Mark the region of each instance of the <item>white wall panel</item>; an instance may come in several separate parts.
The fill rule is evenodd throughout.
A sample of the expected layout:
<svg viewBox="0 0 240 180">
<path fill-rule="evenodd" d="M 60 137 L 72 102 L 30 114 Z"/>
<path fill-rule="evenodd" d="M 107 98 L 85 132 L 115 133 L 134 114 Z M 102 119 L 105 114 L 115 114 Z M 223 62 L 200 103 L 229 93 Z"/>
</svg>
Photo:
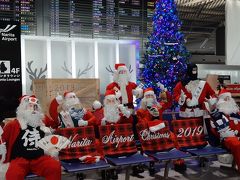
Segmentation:
<svg viewBox="0 0 240 180">
<path fill-rule="evenodd" d="M 226 64 L 229 65 L 240 65 L 240 25 L 239 21 L 240 13 L 240 1 L 238 0 L 226 0 Z"/>
</svg>

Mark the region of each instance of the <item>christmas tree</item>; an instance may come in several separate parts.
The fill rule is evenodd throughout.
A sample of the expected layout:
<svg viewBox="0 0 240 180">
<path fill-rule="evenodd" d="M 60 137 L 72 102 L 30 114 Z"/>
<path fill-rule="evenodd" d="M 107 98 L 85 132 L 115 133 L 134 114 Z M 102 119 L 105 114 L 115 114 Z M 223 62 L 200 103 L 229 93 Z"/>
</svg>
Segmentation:
<svg viewBox="0 0 240 180">
<path fill-rule="evenodd" d="M 145 87 L 153 87 L 157 95 L 160 91 L 160 88 L 158 86 L 159 81 L 162 84 L 171 92 L 176 84 L 181 78 L 185 77 L 188 58 L 189 60 L 190 55 L 185 46 L 185 41 L 183 33 L 180 31 L 181 27 L 181 22 L 179 19 L 177 12 L 177 7 L 174 0 L 156 0 L 155 11 L 153 17 L 153 30 L 151 34 L 148 38 L 146 45 L 146 53 L 144 54 L 144 58 L 142 62 L 143 66 L 141 73 L 142 81 Z"/>
</svg>

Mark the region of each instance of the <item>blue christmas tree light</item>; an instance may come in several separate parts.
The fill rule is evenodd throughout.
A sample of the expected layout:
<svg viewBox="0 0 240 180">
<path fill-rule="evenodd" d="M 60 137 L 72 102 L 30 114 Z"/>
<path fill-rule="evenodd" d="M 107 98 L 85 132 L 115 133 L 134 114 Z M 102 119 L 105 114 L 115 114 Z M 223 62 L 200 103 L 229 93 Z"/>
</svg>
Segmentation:
<svg viewBox="0 0 240 180">
<path fill-rule="evenodd" d="M 157 84 L 161 82 L 171 93 L 178 80 L 179 81 L 182 77 L 185 77 L 188 58 L 189 60 L 190 55 L 185 46 L 185 41 L 184 34 L 180 31 L 182 23 L 179 19 L 177 11 L 177 7 L 174 0 L 156 0 L 155 11 L 153 17 L 153 31 L 148 38 L 146 45 L 146 52 L 143 61 L 141 62 L 144 66 L 141 72 L 142 81 L 145 87 L 153 87 L 157 94 L 161 91 Z"/>
</svg>

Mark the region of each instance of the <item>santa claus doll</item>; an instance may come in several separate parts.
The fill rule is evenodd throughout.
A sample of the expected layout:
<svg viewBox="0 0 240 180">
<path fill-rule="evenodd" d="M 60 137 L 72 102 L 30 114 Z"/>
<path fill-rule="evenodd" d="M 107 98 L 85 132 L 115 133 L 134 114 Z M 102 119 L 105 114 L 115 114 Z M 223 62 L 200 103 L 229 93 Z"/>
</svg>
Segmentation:
<svg viewBox="0 0 240 180">
<path fill-rule="evenodd" d="M 118 99 L 116 98 L 115 91 L 113 90 L 107 90 L 105 94 L 103 105 L 104 104 L 103 108 L 102 109 L 100 105 L 99 108 L 101 109 L 97 109 L 97 102 L 94 102 L 95 111 L 98 111 L 98 116 L 104 118 L 100 119 L 98 117 L 99 121 L 99 122 L 96 123 L 99 124 L 104 125 L 113 124 L 132 123 L 133 119 L 132 118 L 130 110 L 126 107 L 119 103 Z"/>
<path fill-rule="evenodd" d="M 188 64 L 187 71 L 187 77 L 183 80 L 178 82 L 174 89 L 173 96 L 174 99 L 180 106 L 179 116 L 183 118 L 203 117 L 203 116 L 207 114 L 205 110 L 204 109 L 204 104 L 205 98 L 212 98 L 216 97 L 215 93 L 214 91 L 206 81 L 201 80 L 197 79 L 197 69 L 198 71 L 196 64 Z"/>
<path fill-rule="evenodd" d="M 17 110 L 17 118 L 14 120 L 6 124 L 3 129 L 2 140 L 3 143 L 0 146 L 0 151 L 6 151 L 6 154 L 4 164 L 1 164 L 1 173 L 2 179 L 11 180 L 15 179 L 24 180 L 25 176 L 31 172 L 37 175 L 44 177 L 48 180 L 61 180 L 61 166 L 59 161 L 55 160 L 52 156 L 57 156 L 59 152 L 55 149 L 51 149 L 44 151 L 43 149 L 39 148 L 37 142 L 51 131 L 43 124 L 44 116 L 41 109 L 38 99 L 34 96 L 30 96 L 24 95 L 20 100 L 20 104 Z M 6 173 L 4 176 L 4 171 Z"/>
<path fill-rule="evenodd" d="M 231 93 L 227 91 L 224 89 L 222 89 L 219 94 L 218 101 L 215 103 L 211 102 L 211 98 L 206 105 L 207 108 L 211 115 L 212 119 L 211 118 L 211 123 L 213 134 L 214 134 L 218 137 L 219 137 L 224 146 L 233 154 L 239 173 L 240 171 L 240 140 L 239 142 L 240 133 L 239 135 L 240 129 L 240 122 L 239 107 L 231 96 Z"/>
<path fill-rule="evenodd" d="M 153 89 L 151 87 L 144 90 L 144 96 L 141 101 L 141 105 L 137 112 L 138 121 L 142 123 L 147 123 L 149 127 L 150 131 L 154 132 L 159 130 L 165 127 L 165 125 L 163 121 L 162 120 L 162 113 L 168 108 L 169 108 L 171 103 L 168 102 L 171 101 L 171 100 L 169 92 L 165 91 L 165 93 L 168 93 L 169 100 L 165 100 L 165 98 L 161 103 L 157 102 L 157 99 Z"/>
<path fill-rule="evenodd" d="M 92 113 L 88 110 L 83 107 L 79 99 L 74 92 L 65 92 L 63 97 L 60 95 L 53 99 L 51 103 L 50 102 L 49 113 L 50 115 L 54 121 L 57 127 L 66 128 L 76 127 L 85 126 L 95 126 L 96 124 L 96 119 Z"/>
<path fill-rule="evenodd" d="M 206 98 L 210 99 L 211 97 L 212 101 L 216 101 L 216 96 L 214 91 L 206 81 L 200 80 L 198 78 L 198 69 L 196 64 L 190 63 L 188 64 L 187 65 L 187 71 L 186 76 L 182 77 L 183 79 L 177 83 L 173 91 L 173 96 L 174 100 L 178 103 L 180 107 L 179 114 L 180 118 L 184 119 L 185 118 L 205 118 L 207 123 L 207 129 L 210 129 L 209 120 L 208 121 L 209 116 L 206 110 L 205 109 L 205 105 L 204 103 Z M 176 161 L 175 166 L 175 170 L 178 171 L 185 171 L 186 169 L 186 165 L 184 165 L 183 160 L 179 161 Z"/>
<path fill-rule="evenodd" d="M 115 64 L 115 68 L 116 70 L 114 73 L 114 82 L 110 83 L 106 88 L 106 90 L 114 90 L 117 98 L 120 100 L 120 103 L 127 107 L 133 112 L 134 107 L 133 102 L 133 95 L 134 95 L 138 98 L 140 98 L 142 96 L 142 92 L 143 92 L 141 88 L 137 87 L 136 83 L 132 82 L 130 82 L 130 74 L 128 69 L 125 64 Z"/>
</svg>

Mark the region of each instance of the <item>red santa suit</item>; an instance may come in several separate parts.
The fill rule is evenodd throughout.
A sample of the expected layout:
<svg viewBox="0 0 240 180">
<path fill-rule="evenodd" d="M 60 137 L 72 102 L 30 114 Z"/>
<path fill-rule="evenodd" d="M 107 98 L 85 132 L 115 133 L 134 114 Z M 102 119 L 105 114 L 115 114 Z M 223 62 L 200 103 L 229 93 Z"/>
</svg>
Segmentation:
<svg viewBox="0 0 240 180">
<path fill-rule="evenodd" d="M 6 171 L 7 169 L 6 176 L 6 180 L 10 180 L 15 179 L 24 180 L 25 176 L 31 172 L 40 176 L 44 177 L 48 180 L 61 180 L 61 167 L 60 162 L 52 158 L 51 156 L 42 154 L 43 150 L 37 149 L 35 145 L 36 141 L 31 141 L 30 138 L 41 138 L 42 134 L 44 137 L 44 129 L 43 131 L 44 126 L 29 127 L 27 123 L 24 120 L 16 119 L 5 125 L 3 129 L 2 140 L 6 145 L 6 157 L 3 166 Z M 24 101 L 28 99 L 31 96 L 24 96 Z M 30 107 L 38 109 L 36 106 L 37 102 L 35 105 Z M 20 149 L 15 147 L 23 147 Z M 28 149 L 33 148 L 33 151 Z M 22 99 L 21 104 L 24 103 Z M 38 135 L 34 136 L 34 134 L 35 133 Z M 29 153 L 22 153 L 27 152 Z"/>
<path fill-rule="evenodd" d="M 195 81 L 191 81 L 185 86 L 180 82 L 178 82 L 174 89 L 173 96 L 174 100 L 179 103 L 180 107 L 180 109 L 179 116 L 185 118 L 196 117 L 200 117 L 205 115 L 204 104 L 205 98 L 215 97 L 215 93 L 214 91 L 206 81 L 198 80 L 193 80 Z"/>
<path fill-rule="evenodd" d="M 152 88 L 148 88 L 144 90 L 144 98 L 142 99 L 141 106 L 136 112 L 139 124 L 140 123 L 147 123 L 150 129 L 154 129 L 153 131 L 155 131 L 165 127 L 164 123 L 162 119 L 162 114 L 165 110 L 171 106 L 169 102 L 171 100 L 170 96 L 166 96 L 168 97 L 167 101 L 166 101 L 159 103 L 157 102 L 156 97 Z M 158 112 L 153 112 L 156 111 Z M 158 122 L 155 121 L 157 120 Z"/>
<path fill-rule="evenodd" d="M 239 109 L 237 105 L 233 99 L 232 98 L 230 93 L 223 89 L 224 90 L 221 90 L 219 94 L 218 101 L 216 104 L 216 109 L 213 109 L 210 114 L 211 114 L 212 119 L 211 121 L 212 131 L 214 135 L 219 137 L 222 141 L 223 145 L 231 152 L 238 167 L 238 171 L 240 172 L 240 143 L 239 139 L 240 135 L 239 133 L 240 127 L 239 119 L 240 121 Z"/>
<path fill-rule="evenodd" d="M 79 99 L 77 98 L 75 93 L 71 92 L 67 92 L 65 93 L 64 94 L 64 100 L 60 100 L 59 102 L 60 97 L 55 98 L 51 101 L 49 109 L 49 113 L 52 118 L 54 122 L 52 126 L 56 128 L 57 127 L 61 126 L 62 127 L 75 127 L 88 125 L 89 126 L 96 126 L 96 119 L 94 115 L 90 111 L 83 108 L 81 119 L 81 121 L 78 117 L 74 118 L 69 112 L 70 112 L 72 107 L 76 105 L 80 105 Z M 66 105 L 69 98 L 76 99 L 77 101 L 74 105 L 67 108 L 67 110 L 63 110 L 59 112 L 58 111 L 59 105 L 62 104 L 66 103 Z M 82 125 L 79 124 L 83 123 L 82 124 Z"/>
<path fill-rule="evenodd" d="M 97 117 L 98 121 L 97 124 L 105 125 L 112 124 L 116 124 L 133 123 L 133 118 L 132 118 L 130 110 L 126 107 L 120 104 L 119 103 L 116 99 L 115 91 L 113 90 L 107 90 L 105 94 L 104 103 L 104 107 L 97 110 L 95 110 L 95 112 L 98 117 Z M 99 117 L 102 117 L 101 120 Z"/>
<path fill-rule="evenodd" d="M 131 109 L 134 109 L 133 102 L 133 95 L 135 95 L 139 97 L 141 97 L 142 93 L 142 89 L 138 88 L 137 87 L 136 83 L 132 82 L 129 81 L 129 72 L 125 64 L 116 64 L 115 67 L 116 71 L 114 75 L 114 82 L 110 83 L 106 88 L 106 90 L 112 90 L 116 91 L 116 95 L 118 99 L 119 98 L 121 105 L 122 103 L 125 107 L 126 106 Z M 125 83 L 121 83 L 123 84 L 121 86 L 120 76 L 126 76 L 124 77 L 123 78 Z"/>
</svg>

